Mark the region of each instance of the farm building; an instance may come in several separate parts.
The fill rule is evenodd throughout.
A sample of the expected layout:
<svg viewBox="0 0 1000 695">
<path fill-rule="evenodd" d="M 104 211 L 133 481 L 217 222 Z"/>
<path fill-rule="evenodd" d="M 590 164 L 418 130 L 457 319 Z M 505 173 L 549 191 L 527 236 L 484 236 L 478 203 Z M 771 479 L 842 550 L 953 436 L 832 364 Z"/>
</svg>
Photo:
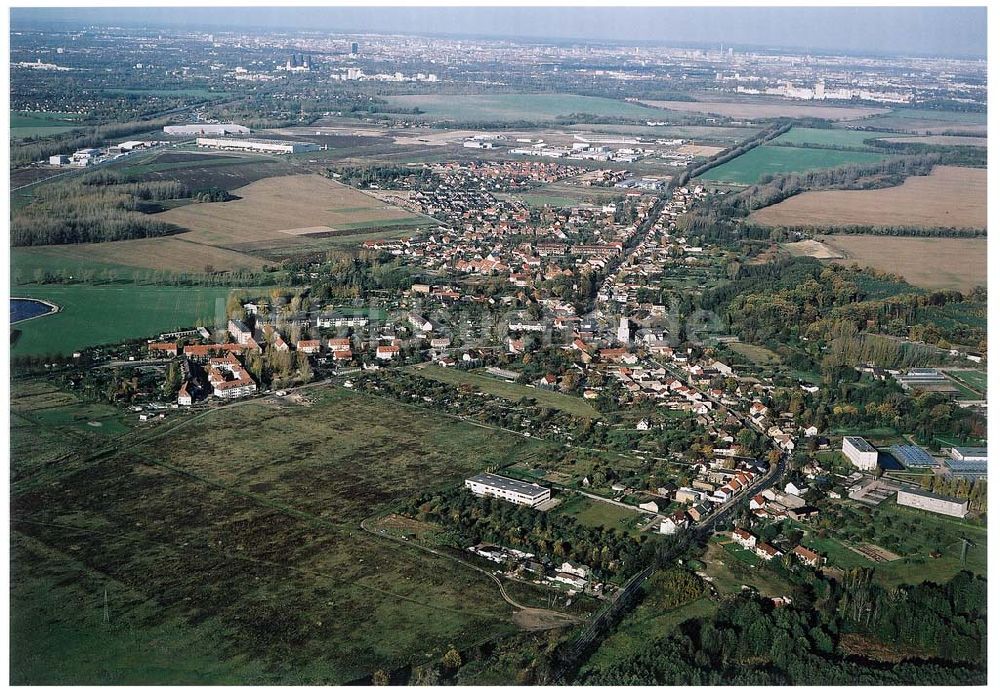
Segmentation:
<svg viewBox="0 0 1000 695">
<path fill-rule="evenodd" d="M 465 480 L 465 487 L 472 491 L 476 496 L 499 498 L 517 504 L 534 507 L 548 500 L 551 494 L 549 489 L 532 483 L 528 483 L 489 473 L 480 473 Z"/>
<path fill-rule="evenodd" d="M 878 451 L 873 447 L 863 438 L 854 436 L 846 436 L 843 440 L 842 449 L 843 453 L 854 466 L 861 470 L 874 470 L 878 462 Z"/>
<path fill-rule="evenodd" d="M 250 129 L 244 126 L 229 123 L 231 124 L 190 124 L 165 126 L 163 130 L 165 134 L 177 136 L 186 136 L 209 135 L 246 134 L 250 134 Z"/>
<path fill-rule="evenodd" d="M 257 152 L 264 152 L 274 154 L 294 154 L 321 150 L 320 146 L 314 143 L 306 142 L 243 138 L 212 138 L 198 137 L 195 143 L 200 147 L 224 150 L 233 150 Z"/>
<path fill-rule="evenodd" d="M 968 512 L 969 501 L 936 494 L 916 488 L 901 488 L 897 494 L 897 504 L 959 518 L 965 517 Z"/>
</svg>

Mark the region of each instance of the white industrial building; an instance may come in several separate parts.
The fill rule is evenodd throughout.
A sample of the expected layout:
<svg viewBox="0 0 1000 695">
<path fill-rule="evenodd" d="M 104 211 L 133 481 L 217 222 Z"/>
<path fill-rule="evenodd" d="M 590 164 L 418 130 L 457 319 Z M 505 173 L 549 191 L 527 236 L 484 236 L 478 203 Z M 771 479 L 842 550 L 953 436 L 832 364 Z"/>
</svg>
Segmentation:
<svg viewBox="0 0 1000 695">
<path fill-rule="evenodd" d="M 240 138 L 211 138 L 199 137 L 196 141 L 197 146 L 214 149 L 265 152 L 275 154 L 294 154 L 321 150 L 319 145 L 309 142 Z"/>
<path fill-rule="evenodd" d="M 230 134 L 245 135 L 251 132 L 249 128 L 235 124 L 217 124 L 197 123 L 191 124 L 165 126 L 163 130 L 165 134 L 177 136 L 218 135 L 225 135 Z"/>
<path fill-rule="evenodd" d="M 489 473 L 480 473 L 465 480 L 465 487 L 477 496 L 499 498 L 517 504 L 534 507 L 548 500 L 551 494 L 549 489 L 532 483 L 528 483 Z"/>
<path fill-rule="evenodd" d="M 897 504 L 963 519 L 968 513 L 968 501 L 936 494 L 916 488 L 903 488 L 897 492 Z"/>
<path fill-rule="evenodd" d="M 854 436 L 846 436 L 843 440 L 842 450 L 844 454 L 853 465 L 861 470 L 873 470 L 877 467 L 878 459 L 878 451 L 873 447 L 863 438 Z"/>
</svg>

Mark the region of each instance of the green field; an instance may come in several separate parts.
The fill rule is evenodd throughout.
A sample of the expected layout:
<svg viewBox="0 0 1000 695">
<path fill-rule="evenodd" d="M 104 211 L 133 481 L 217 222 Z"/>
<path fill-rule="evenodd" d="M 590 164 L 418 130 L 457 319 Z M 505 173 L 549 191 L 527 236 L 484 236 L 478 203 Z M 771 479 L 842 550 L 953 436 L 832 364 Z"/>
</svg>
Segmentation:
<svg viewBox="0 0 1000 695">
<path fill-rule="evenodd" d="M 755 184 L 763 175 L 778 175 L 830 168 L 853 163 L 868 163 L 884 159 L 883 155 L 873 153 L 801 147 L 771 146 L 758 146 L 736 158 L 711 169 L 698 177 L 708 181 L 748 185 Z"/>
<path fill-rule="evenodd" d="M 10 114 L 10 134 L 12 139 L 17 140 L 31 137 L 52 135 L 82 127 L 77 121 L 80 115 L 60 112 L 12 112 Z"/>
<path fill-rule="evenodd" d="M 307 390 L 308 403 L 279 405 L 256 401 L 182 421 L 172 416 L 154 429 L 137 430 L 117 451 L 85 461 L 95 447 L 81 447 L 76 457 L 51 449 L 48 454 L 64 456 L 61 466 L 27 464 L 15 457 L 12 488 L 14 562 L 12 620 L 16 637 L 11 666 L 12 682 L 100 684 L 156 683 L 337 684 L 364 677 L 377 668 L 391 669 L 436 660 L 453 644 L 459 649 L 516 631 L 494 582 L 458 563 L 362 531 L 359 522 L 393 507 L 402 496 L 460 485 L 468 473 L 530 457 L 540 443 L 331 386 Z M 28 445 L 35 429 L 25 425 L 13 440 L 17 451 Z"/>
<path fill-rule="evenodd" d="M 835 147 L 847 147 L 866 148 L 864 141 L 880 137 L 879 133 L 841 129 L 803 128 L 796 127 L 769 142 L 774 144 L 802 146 Z"/>
<path fill-rule="evenodd" d="M 567 94 L 439 95 L 438 95 L 410 95 L 385 97 L 392 108 L 405 109 L 418 108 L 423 112 L 414 118 L 461 121 L 549 121 L 573 114 L 588 114 L 594 116 L 665 120 L 670 116 L 662 110 L 611 99 Z"/>
<path fill-rule="evenodd" d="M 638 511 L 602 502 L 580 495 L 570 498 L 556 508 L 558 512 L 572 516 L 583 526 L 616 529 L 632 533 L 637 533 L 636 524 L 641 515 Z"/>
<path fill-rule="evenodd" d="M 216 316 L 224 313 L 225 301 L 230 289 L 223 287 L 169 287 L 126 285 L 102 286 L 76 285 L 60 286 L 18 286 L 15 291 L 16 296 L 50 301 L 62 308 L 59 313 L 17 324 L 21 334 L 11 350 L 13 356 L 60 354 L 66 355 L 85 347 L 147 337 L 153 337 L 162 332 L 199 325 L 215 326 Z"/>
<path fill-rule="evenodd" d="M 564 411 L 577 417 L 598 419 L 601 415 L 591 404 L 579 397 L 520 384 L 508 382 L 478 373 L 430 364 L 407 367 L 411 373 L 446 383 L 457 385 L 468 384 L 484 392 L 512 401 L 518 401 L 522 398 L 533 398 L 538 405 Z"/>
<path fill-rule="evenodd" d="M 946 370 L 945 374 L 954 379 L 962 382 L 979 393 L 979 395 L 985 395 L 987 388 L 987 376 L 986 372 L 977 370 Z"/>
<path fill-rule="evenodd" d="M 782 361 L 780 355 L 769 349 L 763 346 L 739 342 L 733 342 L 726 345 L 727 348 L 757 365 L 769 365 L 780 364 Z"/>
<path fill-rule="evenodd" d="M 983 125 L 987 124 L 987 114 L 983 112 L 966 112 L 920 109 L 899 108 L 884 116 L 915 120 L 938 120 L 950 123 Z"/>
</svg>

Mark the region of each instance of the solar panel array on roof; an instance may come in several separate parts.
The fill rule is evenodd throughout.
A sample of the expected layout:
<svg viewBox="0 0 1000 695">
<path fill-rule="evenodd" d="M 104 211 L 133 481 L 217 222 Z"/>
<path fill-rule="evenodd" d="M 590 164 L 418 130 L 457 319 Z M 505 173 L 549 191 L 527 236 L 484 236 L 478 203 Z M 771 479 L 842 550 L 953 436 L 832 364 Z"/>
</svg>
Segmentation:
<svg viewBox="0 0 1000 695">
<path fill-rule="evenodd" d="M 935 459 L 925 450 L 918 446 L 897 444 L 890 448 L 890 452 L 895 459 L 908 468 L 932 467 L 936 465 Z"/>
</svg>

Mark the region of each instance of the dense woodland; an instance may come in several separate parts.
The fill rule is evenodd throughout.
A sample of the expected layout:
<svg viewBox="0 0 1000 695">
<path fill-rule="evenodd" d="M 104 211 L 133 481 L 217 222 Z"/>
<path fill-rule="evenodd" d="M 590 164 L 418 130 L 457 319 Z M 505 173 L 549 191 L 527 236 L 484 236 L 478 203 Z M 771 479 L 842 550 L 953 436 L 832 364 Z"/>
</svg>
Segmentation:
<svg viewBox="0 0 1000 695">
<path fill-rule="evenodd" d="M 843 584 L 823 582 L 815 605 L 777 606 L 753 593 L 744 593 L 724 601 L 712 617 L 689 620 L 670 633 L 657 637 L 614 659 L 610 665 L 585 670 L 578 681 L 585 685 L 952 685 L 985 684 L 986 648 L 986 580 L 963 571 L 944 585 L 928 583 L 889 590 L 873 581 L 870 570 L 849 570 Z M 892 649 L 906 655 L 900 663 L 880 662 L 869 656 L 883 645 L 892 645 Z"/>
</svg>

